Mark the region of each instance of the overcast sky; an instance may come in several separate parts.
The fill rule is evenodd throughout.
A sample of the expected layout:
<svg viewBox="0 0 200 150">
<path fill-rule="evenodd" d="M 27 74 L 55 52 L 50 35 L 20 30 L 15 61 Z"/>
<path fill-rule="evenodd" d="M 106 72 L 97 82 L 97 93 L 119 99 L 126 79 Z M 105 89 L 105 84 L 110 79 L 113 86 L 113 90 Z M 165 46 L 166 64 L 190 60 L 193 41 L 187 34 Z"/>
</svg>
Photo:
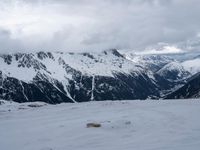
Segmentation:
<svg viewBox="0 0 200 150">
<path fill-rule="evenodd" d="M 78 51 L 91 50 L 98 51 L 98 50 L 114 48 L 121 49 L 135 49 L 135 50 L 162 42 L 172 44 L 176 43 L 200 36 L 200 0 L 0 0 L 0 52 L 33 51 L 45 50 L 52 51 Z"/>
</svg>

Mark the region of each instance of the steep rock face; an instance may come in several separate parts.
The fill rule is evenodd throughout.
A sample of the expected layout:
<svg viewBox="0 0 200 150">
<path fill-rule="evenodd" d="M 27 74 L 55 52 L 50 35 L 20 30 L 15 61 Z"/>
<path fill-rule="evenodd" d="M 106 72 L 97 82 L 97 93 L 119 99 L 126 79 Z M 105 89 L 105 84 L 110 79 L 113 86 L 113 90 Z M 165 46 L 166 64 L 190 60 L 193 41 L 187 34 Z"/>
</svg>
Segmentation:
<svg viewBox="0 0 200 150">
<path fill-rule="evenodd" d="M 25 82 L 12 77 L 4 77 L 0 76 L 0 84 L 1 82 L 0 91 L 0 96 L 2 99 L 11 100 L 18 102 L 26 102 L 41 101 L 54 104 L 56 103 L 67 102 L 74 102 L 65 94 L 63 86 L 58 82 L 56 81 L 54 81 L 58 83 L 51 84 L 50 82 L 46 82 L 45 80 L 40 80 L 36 79 L 37 77 L 30 82 Z"/>
<path fill-rule="evenodd" d="M 156 87 L 148 77 L 144 75 L 134 76 L 134 74 L 127 75 L 123 74 L 115 74 L 115 77 L 97 76 L 85 76 L 83 75 L 79 76 L 75 76 L 73 80 L 67 80 L 66 84 L 57 80 L 44 77 L 43 78 L 39 77 L 34 78 L 31 82 L 25 82 L 11 77 L 7 77 L 1 78 L 1 82 L 0 93 L 2 99 L 13 100 L 17 102 L 38 101 L 42 101 L 54 104 L 64 102 L 80 102 L 94 100 L 109 100 L 132 99 L 146 99 L 150 95 L 159 95 L 158 91 L 154 89 Z"/>
<path fill-rule="evenodd" d="M 182 87 L 177 90 L 178 91 L 173 92 L 165 97 L 167 99 L 179 99 L 184 98 L 182 99 L 189 98 L 199 98 L 200 96 L 200 73 L 198 73 L 196 74 L 190 78 L 186 84 Z"/>
</svg>

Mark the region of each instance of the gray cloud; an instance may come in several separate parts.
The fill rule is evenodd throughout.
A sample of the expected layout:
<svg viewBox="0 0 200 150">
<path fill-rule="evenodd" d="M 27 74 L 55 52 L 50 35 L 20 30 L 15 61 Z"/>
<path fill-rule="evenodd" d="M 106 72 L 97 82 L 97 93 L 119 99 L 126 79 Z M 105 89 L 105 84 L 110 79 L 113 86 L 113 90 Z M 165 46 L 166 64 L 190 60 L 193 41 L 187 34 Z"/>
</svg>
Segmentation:
<svg viewBox="0 0 200 150">
<path fill-rule="evenodd" d="M 23 46 L 22 46 L 20 41 L 16 39 L 13 39 L 9 36 L 11 35 L 10 31 L 3 29 L 0 28 L 0 53 L 1 51 L 6 52 L 12 52 L 19 51 L 23 50 Z"/>
<path fill-rule="evenodd" d="M 0 45 L 1 43 L 0 52 L 11 50 L 15 51 L 28 50 L 26 51 L 40 50 L 57 50 L 67 51 L 98 50 L 113 48 L 126 49 L 140 49 L 161 42 L 173 44 L 183 42 L 196 36 L 200 31 L 200 12 L 199 8 L 200 4 L 200 0 L 191 0 L 189 1 L 179 0 L 99 0 L 19 0 L 2 0 L 0 3 Z"/>
</svg>

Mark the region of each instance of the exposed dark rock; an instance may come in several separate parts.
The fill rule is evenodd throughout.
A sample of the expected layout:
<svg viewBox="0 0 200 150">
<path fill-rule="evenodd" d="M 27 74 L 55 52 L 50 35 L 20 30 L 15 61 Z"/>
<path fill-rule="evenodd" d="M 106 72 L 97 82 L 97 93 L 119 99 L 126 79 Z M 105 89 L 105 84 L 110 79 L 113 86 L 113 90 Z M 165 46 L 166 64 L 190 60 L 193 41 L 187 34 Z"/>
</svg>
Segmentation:
<svg viewBox="0 0 200 150">
<path fill-rule="evenodd" d="M 186 84 L 185 85 L 174 92 L 173 92 L 165 97 L 165 99 L 179 99 L 183 98 L 181 99 L 190 98 L 199 98 L 200 96 L 200 73 L 198 73 L 196 74 L 190 78 Z"/>
</svg>

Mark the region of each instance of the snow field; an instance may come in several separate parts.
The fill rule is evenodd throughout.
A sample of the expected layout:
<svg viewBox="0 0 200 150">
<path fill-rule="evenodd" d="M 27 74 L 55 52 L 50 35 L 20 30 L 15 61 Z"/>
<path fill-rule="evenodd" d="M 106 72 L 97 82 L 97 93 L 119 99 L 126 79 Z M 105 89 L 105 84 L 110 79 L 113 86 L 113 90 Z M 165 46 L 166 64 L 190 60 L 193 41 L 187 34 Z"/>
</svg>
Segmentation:
<svg viewBox="0 0 200 150">
<path fill-rule="evenodd" d="M 43 103 L 37 103 L 41 107 L 29 107 L 30 103 L 25 104 L 7 103 L 0 105 L 0 149 L 5 150 L 95 150 L 134 150 L 132 149 L 141 150 L 189 150 L 199 150 L 200 146 L 200 122 L 199 118 L 200 110 L 200 104 L 199 100 L 181 100 L 157 101 L 147 100 L 145 101 L 112 101 L 80 103 L 72 104 L 47 105 Z M 87 128 L 86 124 L 91 122 L 99 123 L 103 125 L 99 128 Z"/>
</svg>

